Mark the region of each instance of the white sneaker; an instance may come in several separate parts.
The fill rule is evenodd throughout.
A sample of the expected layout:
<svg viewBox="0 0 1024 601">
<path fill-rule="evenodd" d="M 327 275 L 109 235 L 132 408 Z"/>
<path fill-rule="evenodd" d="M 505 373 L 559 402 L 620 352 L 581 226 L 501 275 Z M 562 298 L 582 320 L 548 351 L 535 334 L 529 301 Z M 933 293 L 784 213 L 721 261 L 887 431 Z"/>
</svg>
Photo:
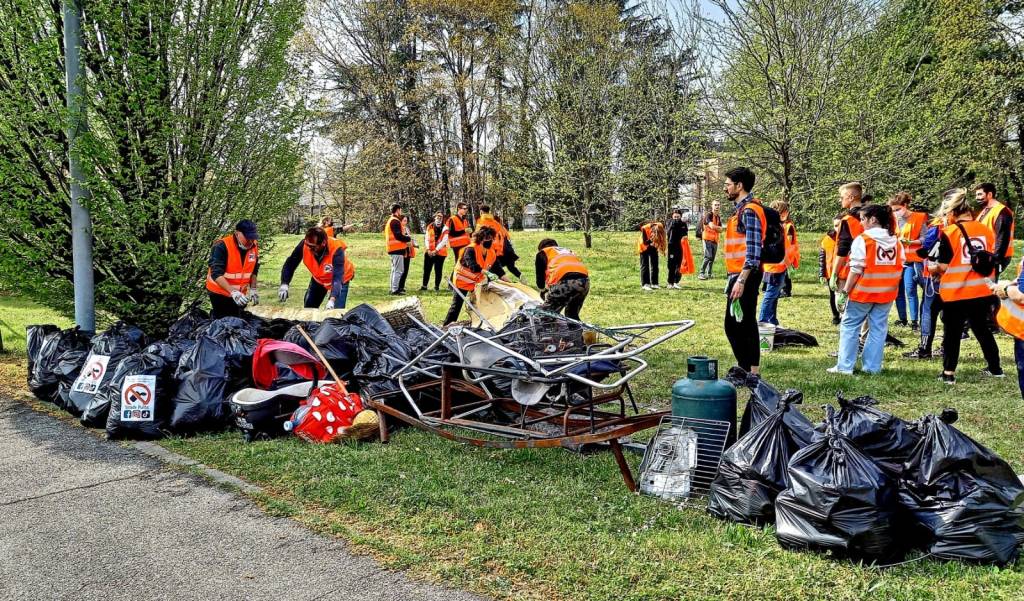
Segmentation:
<svg viewBox="0 0 1024 601">
<path fill-rule="evenodd" d="M 837 365 L 827 369 L 826 372 L 832 374 L 853 375 L 853 371 L 848 371 L 840 370 Z"/>
<path fill-rule="evenodd" d="M 644 284 L 646 285 L 642 285 L 642 289 L 646 291 L 648 291 L 652 290 L 651 286 Z"/>
<path fill-rule="evenodd" d="M 651 284 L 650 289 L 655 290 L 660 288 L 659 285 L 652 285 Z"/>
</svg>

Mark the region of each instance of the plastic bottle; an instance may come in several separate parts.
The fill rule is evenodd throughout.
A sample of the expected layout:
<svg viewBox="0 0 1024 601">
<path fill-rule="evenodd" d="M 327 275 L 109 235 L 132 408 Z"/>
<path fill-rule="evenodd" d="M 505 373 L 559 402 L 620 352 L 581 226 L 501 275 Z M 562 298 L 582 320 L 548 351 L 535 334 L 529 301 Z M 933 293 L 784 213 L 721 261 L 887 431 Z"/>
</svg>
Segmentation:
<svg viewBox="0 0 1024 601">
<path fill-rule="evenodd" d="M 292 432 L 302 421 L 310 410 L 309 405 L 302 405 L 294 412 L 289 420 L 284 423 L 283 427 L 286 432 Z"/>
</svg>

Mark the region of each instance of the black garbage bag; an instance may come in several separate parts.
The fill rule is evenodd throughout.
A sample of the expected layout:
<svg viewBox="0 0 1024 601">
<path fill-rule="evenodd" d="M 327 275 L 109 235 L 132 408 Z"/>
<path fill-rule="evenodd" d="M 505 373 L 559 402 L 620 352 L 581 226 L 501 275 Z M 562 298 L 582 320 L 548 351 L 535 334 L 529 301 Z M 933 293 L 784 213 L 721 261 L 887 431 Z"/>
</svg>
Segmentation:
<svg viewBox="0 0 1024 601">
<path fill-rule="evenodd" d="M 750 390 L 751 395 L 747 402 L 740 423 L 738 436 L 742 437 L 758 424 L 784 406 L 790 406 L 790 410 L 785 412 L 784 419 L 787 425 L 797 438 L 806 446 L 814 439 L 814 426 L 808 418 L 794 406 L 802 401 L 802 393 L 792 389 L 781 393 L 766 381 L 759 377 L 754 377 L 738 367 L 732 367 L 725 378 L 738 388 L 743 387 Z"/>
<path fill-rule="evenodd" d="M 109 383 L 120 361 L 127 356 L 137 353 L 147 344 L 145 334 L 135 326 L 117 322 L 106 331 L 92 337 L 90 353 L 80 374 L 70 389 L 68 411 L 80 417 L 82 424 L 93 427 L 105 427 L 109 403 L 104 402 L 99 394 Z"/>
<path fill-rule="evenodd" d="M 258 338 L 267 338 L 275 340 L 282 340 L 290 330 L 298 322 L 282 318 L 275 318 L 268 320 L 264 320 L 258 327 Z"/>
<path fill-rule="evenodd" d="M 27 381 L 28 385 L 32 390 L 33 386 L 32 374 L 35 362 L 41 348 L 46 337 L 60 332 L 60 328 L 57 325 L 48 324 L 44 325 L 31 325 L 26 328 Z"/>
<path fill-rule="evenodd" d="M 1024 542 L 1024 486 L 1014 471 L 1004 460 L 951 425 L 955 420 L 955 413 L 948 412 L 941 416 L 928 415 L 915 424 L 921 439 L 907 462 L 900 489 L 901 501 L 913 515 L 918 537 L 923 541 L 928 552 L 941 559 L 960 560 L 1003 565 L 1015 561 Z"/>
<path fill-rule="evenodd" d="M 286 331 L 281 340 L 302 346 L 308 350 L 310 350 L 308 345 L 302 336 L 298 331 L 298 327 L 302 327 L 310 337 L 315 337 L 316 333 L 321 325 L 321 322 L 297 322 Z"/>
<path fill-rule="evenodd" d="M 191 339 L 195 339 L 203 333 L 211 321 L 209 314 L 198 306 L 198 304 L 193 304 L 168 330 L 167 340 Z"/>
<path fill-rule="evenodd" d="M 74 327 L 64 330 L 45 334 L 39 344 L 29 377 L 29 388 L 38 399 L 64 406 L 60 398 L 61 381 L 74 381 L 89 350 L 89 337 L 78 328 Z M 66 384 L 65 396 L 70 390 L 70 384 Z"/>
<path fill-rule="evenodd" d="M 920 440 L 920 436 L 902 419 L 876 408 L 878 401 L 870 396 L 863 396 L 847 400 L 840 391 L 836 398 L 841 409 L 836 413 L 834 424 L 837 430 L 856 444 L 858 448 L 895 476 L 899 476 L 905 463 Z M 825 425 L 820 425 L 819 430 L 824 431 Z"/>
<path fill-rule="evenodd" d="M 90 352 L 90 347 L 87 342 L 83 348 L 70 348 L 59 355 L 55 373 L 58 380 L 58 386 L 53 402 L 60 407 L 70 412 L 73 411 L 70 396 L 72 388 L 85 364 Z"/>
<path fill-rule="evenodd" d="M 823 436 L 795 454 L 789 464 L 790 486 L 776 498 L 776 536 L 783 547 L 831 551 L 842 556 L 868 560 L 893 560 L 903 555 L 905 540 L 903 525 L 906 521 L 904 510 L 900 507 L 897 481 L 834 427 L 834 409 L 828 406 L 826 422 L 830 425 Z"/>
<path fill-rule="evenodd" d="M 775 331 L 773 343 L 774 347 L 795 346 L 800 346 L 815 347 L 819 346 L 817 339 L 812 335 L 807 333 L 792 329 L 777 327 Z"/>
<path fill-rule="evenodd" d="M 179 359 L 184 350 L 195 345 L 191 340 L 171 342 L 159 342 L 146 347 L 143 352 L 126 357 L 119 364 L 108 386 L 103 392 L 110 407 L 106 425 L 106 435 L 112 439 L 134 439 L 149 440 L 161 438 L 168 433 L 173 400 L 177 384 L 173 376 Z"/>
<path fill-rule="evenodd" d="M 256 344 L 256 330 L 253 325 L 239 318 L 227 317 L 213 321 L 193 347 L 182 354 L 174 377 L 178 384 L 174 398 L 170 426 L 174 432 L 187 433 L 220 429 L 226 425 L 230 416 L 226 401 L 232 392 L 253 386 L 251 371 L 252 357 Z"/>
<path fill-rule="evenodd" d="M 804 433 L 791 428 L 785 419 L 786 413 L 795 409 L 790 404 L 801 402 L 799 396 L 793 395 L 781 399 L 781 406 L 766 419 L 761 421 L 729 448 L 722 457 L 717 475 L 710 488 L 708 503 L 709 512 L 719 518 L 741 523 L 759 525 L 775 522 L 775 500 L 779 493 L 789 487 L 788 464 L 792 455 L 809 444 L 803 437 Z"/>
</svg>

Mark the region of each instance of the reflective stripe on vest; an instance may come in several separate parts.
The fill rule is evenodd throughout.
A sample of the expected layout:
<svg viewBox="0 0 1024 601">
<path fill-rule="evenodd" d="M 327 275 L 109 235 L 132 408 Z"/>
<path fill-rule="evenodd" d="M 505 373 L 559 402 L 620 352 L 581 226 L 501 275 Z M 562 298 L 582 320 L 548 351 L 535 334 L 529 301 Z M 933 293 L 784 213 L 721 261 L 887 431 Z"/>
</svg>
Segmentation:
<svg viewBox="0 0 1024 601">
<path fill-rule="evenodd" d="M 1024 340 L 1024 306 L 1021 305 L 1009 299 L 1003 299 L 996 317 L 997 324 L 1008 334 L 1018 339 Z"/>
<path fill-rule="evenodd" d="M 449 245 L 456 250 L 465 247 L 471 243 L 470 234 L 467 230 L 468 226 L 465 220 L 457 215 L 452 215 L 449 219 Z M 453 236 L 454 231 L 463 231 L 462 235 Z"/>
<path fill-rule="evenodd" d="M 304 243 L 303 248 L 303 262 L 312 275 L 313 279 L 329 291 L 332 289 L 333 279 L 333 260 L 337 250 L 346 250 L 347 246 L 342 240 L 328 239 L 328 246 L 323 259 L 318 264 L 312 251 Z M 353 279 L 355 271 L 354 266 L 346 251 L 344 263 L 343 283 L 347 283 Z"/>
<path fill-rule="evenodd" d="M 970 264 L 970 255 L 959 229 L 956 224 L 945 227 L 943 233 L 948 239 L 953 252 L 953 256 L 946 270 L 941 277 L 939 287 L 940 298 L 945 302 L 952 302 L 986 297 L 992 294 L 985 281 L 986 277 L 975 272 Z M 971 241 L 977 242 L 983 249 L 991 252 L 994 238 L 990 229 L 979 222 L 973 221 L 960 222 Z"/>
<path fill-rule="evenodd" d="M 442 257 L 446 257 L 448 252 L 448 245 L 439 250 L 436 249 L 437 239 L 437 228 L 433 222 L 427 226 L 427 251 L 436 252 L 436 255 Z M 441 230 L 443 233 L 443 225 Z"/>
<path fill-rule="evenodd" d="M 865 231 L 860 220 L 850 215 L 846 215 L 842 219 L 843 222 L 847 224 L 851 237 L 851 239 L 855 239 Z M 849 265 L 848 256 L 846 263 L 839 268 L 838 278 L 844 280 L 848 278 L 849 274 Z M 837 246 L 838 244 L 838 234 L 837 236 Z"/>
<path fill-rule="evenodd" d="M 703 240 L 709 242 L 717 243 L 719 239 L 719 230 L 710 227 L 708 222 L 706 220 L 703 226 L 702 237 Z M 712 223 L 718 226 L 722 225 L 720 217 L 712 214 Z"/>
<path fill-rule="evenodd" d="M 545 279 L 546 286 L 550 286 L 561 281 L 565 275 L 572 273 L 581 274 L 588 277 L 589 272 L 575 253 L 568 249 L 560 247 L 546 247 L 543 250 L 547 258 L 547 267 Z"/>
<path fill-rule="evenodd" d="M 922 231 L 928 220 L 928 214 L 920 212 L 909 212 L 907 221 L 900 229 L 899 235 L 900 239 L 909 241 L 904 245 L 905 255 L 905 261 L 909 263 L 920 262 L 924 260 L 918 256 L 916 251 L 921 248 L 921 244 L 920 240 Z"/>
<path fill-rule="evenodd" d="M 400 221 L 397 217 L 393 216 L 386 221 L 384 228 L 384 235 L 386 244 L 386 248 L 388 253 L 405 250 L 407 248 L 408 244 L 399 240 L 395 237 L 391 226 L 393 222 L 398 222 L 400 227 Z"/>
<path fill-rule="evenodd" d="M 865 266 L 864 271 L 849 294 L 849 299 L 860 303 L 888 303 L 896 300 L 901 279 L 903 264 L 900 254 L 898 245 L 886 250 L 865 232 L 859 235 L 865 242 Z"/>
<path fill-rule="evenodd" d="M 995 221 L 1005 208 L 1011 216 L 1010 235 L 1010 242 L 1003 257 L 1012 257 L 1014 251 L 1013 246 L 1013 242 L 1015 235 L 1015 218 L 1012 212 L 1005 204 L 995 201 L 991 209 L 985 212 L 984 216 L 980 216 L 978 221 L 995 232 Z"/>
<path fill-rule="evenodd" d="M 494 263 L 496 256 L 493 251 L 486 249 L 471 242 L 459 255 L 457 266 L 454 275 L 454 283 L 459 290 L 470 291 L 474 289 L 477 284 L 482 283 L 487 279 L 485 273 Z M 475 253 L 476 264 L 481 268 L 481 273 L 475 273 L 463 265 L 463 258 L 466 253 L 471 251 Z"/>
<path fill-rule="evenodd" d="M 758 201 L 754 200 L 743 205 L 727 222 L 726 236 L 724 253 L 726 270 L 729 274 L 739 273 L 743 270 L 746 257 L 746 235 L 739 231 L 739 219 L 742 212 L 748 209 L 752 210 L 761 222 L 761 241 L 764 242 L 767 227 L 767 223 L 763 208 Z"/>
<path fill-rule="evenodd" d="M 244 293 L 248 293 L 252 275 L 258 261 L 258 245 L 254 243 L 253 247 L 246 252 L 244 262 L 233 233 L 221 238 L 227 250 L 227 260 L 224 277 L 230 285 L 237 287 Z M 208 291 L 223 296 L 230 296 L 231 293 L 223 289 L 212 277 L 212 270 L 208 268 L 208 273 L 206 281 L 206 287 Z"/>
</svg>

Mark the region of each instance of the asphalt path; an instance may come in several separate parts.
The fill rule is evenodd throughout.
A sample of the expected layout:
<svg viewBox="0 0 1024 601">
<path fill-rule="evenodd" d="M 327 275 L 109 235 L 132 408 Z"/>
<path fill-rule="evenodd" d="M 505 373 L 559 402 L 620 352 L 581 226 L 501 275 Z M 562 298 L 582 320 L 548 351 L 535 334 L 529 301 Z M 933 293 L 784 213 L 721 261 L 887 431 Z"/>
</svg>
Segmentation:
<svg viewBox="0 0 1024 601">
<path fill-rule="evenodd" d="M 112 601 L 122 599 L 247 599 L 467 601 L 478 597 L 414 580 L 404 574 L 386 570 L 368 557 L 351 554 L 343 541 L 318 535 L 291 520 L 267 516 L 245 496 L 180 471 L 136 449 L 108 442 L 78 427 L 37 412 L 22 403 L 0 397 L 0 599 L 63 599 Z"/>
</svg>

